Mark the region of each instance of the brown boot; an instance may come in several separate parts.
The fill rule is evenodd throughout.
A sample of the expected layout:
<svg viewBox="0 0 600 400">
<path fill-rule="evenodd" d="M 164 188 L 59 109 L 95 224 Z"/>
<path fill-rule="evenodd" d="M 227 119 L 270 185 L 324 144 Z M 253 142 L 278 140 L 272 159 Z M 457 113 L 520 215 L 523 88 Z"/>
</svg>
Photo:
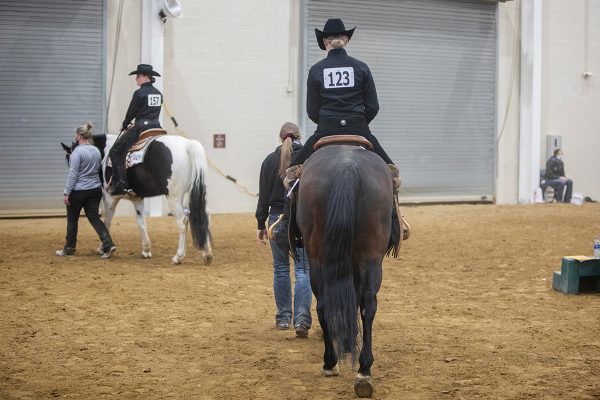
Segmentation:
<svg viewBox="0 0 600 400">
<path fill-rule="evenodd" d="M 299 165 L 292 166 L 286 169 L 286 175 L 283 180 L 283 181 L 284 186 L 287 192 L 290 188 L 290 184 L 300 177 L 302 170 L 302 165 L 303 164 Z"/>
<path fill-rule="evenodd" d="M 409 223 L 406 220 L 405 216 L 402 216 L 401 219 L 402 239 L 404 241 L 409 239 L 411 232 L 411 227 Z"/>
<path fill-rule="evenodd" d="M 401 178 L 399 174 L 399 170 L 397 166 L 393 164 L 388 164 L 388 166 L 392 175 L 393 185 L 393 190 L 394 196 L 397 196 L 402 182 Z"/>
<path fill-rule="evenodd" d="M 409 239 L 411 232 L 411 225 L 407 222 L 406 217 L 402 214 L 400 210 L 398 197 L 396 194 L 394 197 L 394 205 L 398 214 L 399 218 L 399 222 L 401 231 L 401 240 L 404 241 Z"/>
</svg>

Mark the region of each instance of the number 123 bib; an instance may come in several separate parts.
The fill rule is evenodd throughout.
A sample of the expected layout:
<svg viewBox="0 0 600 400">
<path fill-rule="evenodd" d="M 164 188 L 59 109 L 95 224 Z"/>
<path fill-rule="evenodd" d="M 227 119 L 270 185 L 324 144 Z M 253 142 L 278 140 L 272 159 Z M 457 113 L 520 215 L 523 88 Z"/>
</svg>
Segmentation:
<svg viewBox="0 0 600 400">
<path fill-rule="evenodd" d="M 353 67 L 341 67 L 339 68 L 327 68 L 323 70 L 324 86 L 325 89 L 338 88 L 354 87 L 354 71 Z"/>
</svg>

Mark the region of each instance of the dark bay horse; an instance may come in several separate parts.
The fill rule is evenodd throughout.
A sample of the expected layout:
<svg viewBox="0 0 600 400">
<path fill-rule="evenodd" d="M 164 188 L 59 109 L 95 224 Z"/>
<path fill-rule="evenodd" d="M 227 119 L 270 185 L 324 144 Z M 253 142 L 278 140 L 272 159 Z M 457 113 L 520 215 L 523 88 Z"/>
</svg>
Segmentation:
<svg viewBox="0 0 600 400">
<path fill-rule="evenodd" d="M 142 163 L 127 169 L 128 181 L 136 196 L 125 195 L 111 196 L 108 189 L 108 183 L 113 171 L 104 161 L 102 166 L 103 200 L 105 212 L 105 224 L 109 230 L 118 203 L 122 199 L 130 200 L 133 204 L 136 212 L 136 219 L 142 238 L 142 257 L 148 258 L 152 257 L 150 240 L 147 231 L 144 198 L 166 195 L 171 210 L 176 219 L 179 233 L 179 242 L 177 251 L 171 262 L 179 265 L 186 254 L 186 239 L 188 224 L 191 228 L 194 245 L 201 250 L 203 262 L 209 265 L 213 257 L 210 231 L 209 227 L 210 217 L 206 202 L 206 188 L 205 183 L 207 168 L 207 160 L 203 146 L 197 141 L 173 135 L 165 135 L 157 138 L 148 147 L 146 156 Z M 117 137 L 116 135 L 93 135 L 93 144 L 99 148 L 103 158 L 110 150 Z M 61 143 L 66 152 L 67 152 L 67 161 L 73 148 Z"/>
<path fill-rule="evenodd" d="M 310 278 L 312 289 L 317 301 L 317 313 L 323 333 L 325 347 L 323 372 L 326 377 L 339 375 L 338 358 L 344 358 L 346 353 L 351 353 L 353 363 L 359 351 L 359 368 L 354 387 L 356 394 L 360 397 L 371 397 L 373 390 L 370 369 L 373 363 L 372 344 L 372 326 L 377 308 L 377 295 L 382 279 L 382 261 L 387 251 L 391 228 L 392 198 L 392 179 L 387 165 L 377 154 L 359 147 L 346 145 L 330 145 L 315 152 L 304 165 L 298 197 L 296 220 L 302 233 L 310 264 Z M 359 308 L 362 322 L 362 348 L 356 339 L 359 334 L 358 312 Z"/>
</svg>

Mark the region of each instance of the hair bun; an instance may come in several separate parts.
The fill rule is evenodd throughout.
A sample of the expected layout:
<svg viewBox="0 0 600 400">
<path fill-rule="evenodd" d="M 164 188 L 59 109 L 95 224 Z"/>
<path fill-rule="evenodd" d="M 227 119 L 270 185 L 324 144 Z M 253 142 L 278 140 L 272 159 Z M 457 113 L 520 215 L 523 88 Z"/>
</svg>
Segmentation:
<svg viewBox="0 0 600 400">
<path fill-rule="evenodd" d="M 86 126 L 88 130 L 91 130 L 93 128 L 93 124 L 91 122 L 87 122 Z"/>
</svg>

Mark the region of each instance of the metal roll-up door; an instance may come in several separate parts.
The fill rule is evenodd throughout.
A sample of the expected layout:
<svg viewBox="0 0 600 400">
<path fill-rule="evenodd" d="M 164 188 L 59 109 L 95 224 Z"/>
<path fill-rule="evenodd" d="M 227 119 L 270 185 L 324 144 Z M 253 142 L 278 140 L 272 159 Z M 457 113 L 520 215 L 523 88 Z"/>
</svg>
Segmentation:
<svg viewBox="0 0 600 400">
<path fill-rule="evenodd" d="M 367 2 L 359 0 L 307 0 L 304 4 L 305 47 L 304 79 L 309 67 L 327 55 L 317 47 L 314 28 L 322 29 L 327 18 L 342 18 L 347 29 L 358 26 L 347 48 L 348 54 L 366 62 L 371 68 L 379 96 L 380 112 L 370 126 L 373 133 L 400 168 L 403 184 L 401 195 L 402 201 L 419 200 L 491 200 L 493 196 L 494 172 L 494 142 L 496 122 L 495 87 L 496 65 L 496 3 L 487 1 L 451 0 L 375 0 Z M 316 128 L 303 111 L 305 131 L 309 134 Z M 307 86 L 304 80 L 304 96 Z"/>
<path fill-rule="evenodd" d="M 52 213 L 64 209 L 62 194 L 68 170 L 65 161 L 65 154 L 60 145 L 61 141 L 69 143 L 74 139 L 74 128 L 90 120 L 94 124 L 96 132 L 103 132 L 103 21 L 104 7 L 103 0 L 0 1 L 0 117 L 0 214 Z"/>
</svg>

